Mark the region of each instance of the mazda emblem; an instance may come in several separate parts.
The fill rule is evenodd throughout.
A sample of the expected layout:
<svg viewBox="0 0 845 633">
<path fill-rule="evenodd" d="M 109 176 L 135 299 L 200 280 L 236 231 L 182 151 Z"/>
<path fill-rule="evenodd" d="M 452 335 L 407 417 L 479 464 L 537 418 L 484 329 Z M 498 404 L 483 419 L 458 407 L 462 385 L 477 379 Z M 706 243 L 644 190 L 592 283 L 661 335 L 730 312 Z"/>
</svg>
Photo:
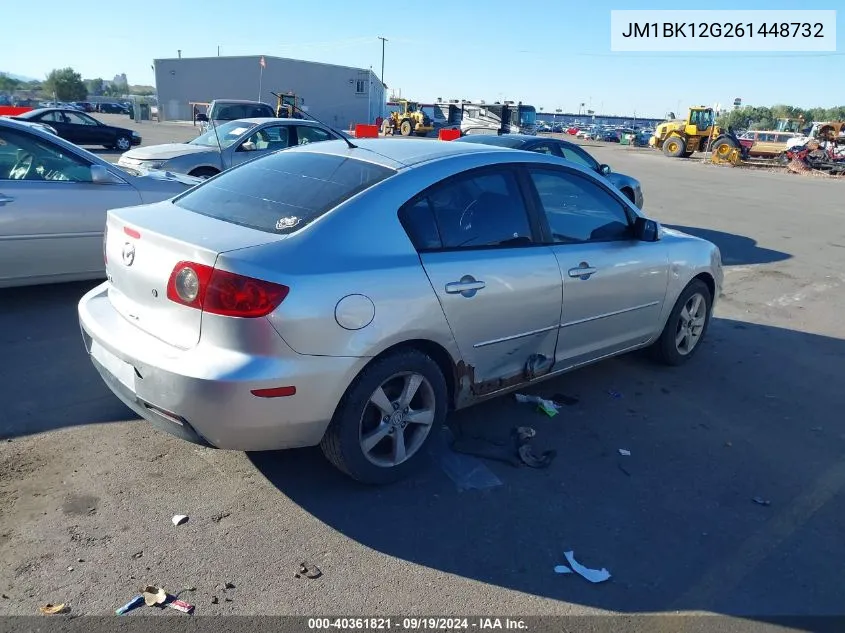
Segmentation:
<svg viewBox="0 0 845 633">
<path fill-rule="evenodd" d="M 135 256 L 135 248 L 133 244 L 129 242 L 126 242 L 123 247 L 122 252 L 122 258 L 123 262 L 126 266 L 130 266 L 133 264 Z"/>
</svg>

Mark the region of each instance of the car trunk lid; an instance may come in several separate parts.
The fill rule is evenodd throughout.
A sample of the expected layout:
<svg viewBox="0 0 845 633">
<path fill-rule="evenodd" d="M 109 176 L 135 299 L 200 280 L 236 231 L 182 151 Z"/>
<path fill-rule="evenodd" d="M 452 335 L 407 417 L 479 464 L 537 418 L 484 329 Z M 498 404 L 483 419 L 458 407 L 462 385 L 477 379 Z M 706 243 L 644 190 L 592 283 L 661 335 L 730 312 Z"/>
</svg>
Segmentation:
<svg viewBox="0 0 845 633">
<path fill-rule="evenodd" d="M 282 240 L 284 236 L 258 231 L 198 214 L 176 206 L 168 200 L 157 204 L 113 210 L 108 213 L 104 251 L 109 282 L 109 298 L 115 309 L 126 319 L 141 330 L 175 347 L 187 349 L 196 345 L 200 339 L 202 311 L 170 300 L 167 295 L 168 280 L 179 262 L 188 262 L 213 267 L 220 253 Z"/>
</svg>

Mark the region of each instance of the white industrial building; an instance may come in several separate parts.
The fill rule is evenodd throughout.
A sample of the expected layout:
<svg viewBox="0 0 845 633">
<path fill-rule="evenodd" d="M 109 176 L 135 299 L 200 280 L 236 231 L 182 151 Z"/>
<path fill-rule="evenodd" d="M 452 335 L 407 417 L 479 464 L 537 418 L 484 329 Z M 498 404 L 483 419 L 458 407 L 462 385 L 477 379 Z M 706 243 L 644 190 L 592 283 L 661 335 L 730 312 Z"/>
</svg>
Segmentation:
<svg viewBox="0 0 845 633">
<path fill-rule="evenodd" d="M 372 70 L 269 56 L 254 55 L 158 59 L 154 61 L 155 77 L 160 120 L 192 120 L 192 103 L 207 103 L 215 99 L 240 99 L 259 100 L 276 107 L 276 98 L 272 93 L 293 93 L 300 98 L 307 113 L 331 126 L 346 129 L 357 123 L 372 123 L 385 112 L 385 87 Z"/>
</svg>

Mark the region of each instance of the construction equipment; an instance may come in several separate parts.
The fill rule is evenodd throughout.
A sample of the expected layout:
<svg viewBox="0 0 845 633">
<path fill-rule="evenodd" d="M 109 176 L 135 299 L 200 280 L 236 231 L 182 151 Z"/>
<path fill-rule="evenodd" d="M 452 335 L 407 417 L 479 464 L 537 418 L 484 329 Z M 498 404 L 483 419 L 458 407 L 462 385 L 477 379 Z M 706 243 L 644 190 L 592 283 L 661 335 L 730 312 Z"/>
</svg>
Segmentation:
<svg viewBox="0 0 845 633">
<path fill-rule="evenodd" d="M 433 123 L 430 117 L 420 108 L 418 103 L 402 99 L 398 101 L 402 111 L 393 111 L 384 120 L 382 124 L 382 131 L 385 135 L 394 134 L 398 131 L 402 136 L 410 136 L 413 134 L 420 136 L 425 136 L 434 129 Z"/>
<path fill-rule="evenodd" d="M 711 151 L 720 155 L 720 159 L 728 159 L 734 149 L 739 149 L 741 145 L 734 135 L 716 125 L 713 109 L 705 106 L 690 107 L 686 120 L 675 118 L 673 114 L 665 121 L 657 126 L 654 134 L 649 140 L 649 146 L 663 151 L 666 156 L 674 158 L 681 157 L 688 158 L 696 151 Z"/>
<path fill-rule="evenodd" d="M 302 107 L 304 101 L 301 97 L 297 97 L 292 91 L 285 94 L 281 94 L 270 92 L 277 98 L 276 115 L 279 118 L 295 118 L 300 119 L 304 118 L 301 113 Z"/>
</svg>

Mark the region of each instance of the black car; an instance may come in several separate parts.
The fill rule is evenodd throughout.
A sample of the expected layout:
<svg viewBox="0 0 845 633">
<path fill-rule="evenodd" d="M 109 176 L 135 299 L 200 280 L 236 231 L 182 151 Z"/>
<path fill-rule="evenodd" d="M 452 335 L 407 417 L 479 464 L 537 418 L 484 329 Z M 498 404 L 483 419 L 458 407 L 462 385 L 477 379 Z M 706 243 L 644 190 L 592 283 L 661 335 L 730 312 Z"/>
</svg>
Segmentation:
<svg viewBox="0 0 845 633">
<path fill-rule="evenodd" d="M 130 109 L 126 106 L 122 104 L 106 102 L 97 104 L 97 111 L 102 113 L 117 114 L 130 114 Z"/>
<path fill-rule="evenodd" d="M 549 154 L 568 160 L 593 171 L 603 176 L 639 208 L 642 209 L 644 201 L 641 185 L 637 179 L 623 174 L 612 172 L 610 166 L 601 164 L 579 145 L 565 140 L 550 137 L 518 134 L 481 134 L 461 137 L 453 142 L 478 143 Z"/>
<path fill-rule="evenodd" d="M 97 120 L 85 113 L 77 110 L 53 108 L 43 108 L 30 111 L 12 118 L 24 121 L 46 124 L 55 129 L 60 137 L 78 145 L 100 145 L 109 149 L 117 149 L 121 151 L 128 151 L 132 146 L 141 144 L 141 137 L 135 132 L 131 130 L 107 125 Z"/>
</svg>

